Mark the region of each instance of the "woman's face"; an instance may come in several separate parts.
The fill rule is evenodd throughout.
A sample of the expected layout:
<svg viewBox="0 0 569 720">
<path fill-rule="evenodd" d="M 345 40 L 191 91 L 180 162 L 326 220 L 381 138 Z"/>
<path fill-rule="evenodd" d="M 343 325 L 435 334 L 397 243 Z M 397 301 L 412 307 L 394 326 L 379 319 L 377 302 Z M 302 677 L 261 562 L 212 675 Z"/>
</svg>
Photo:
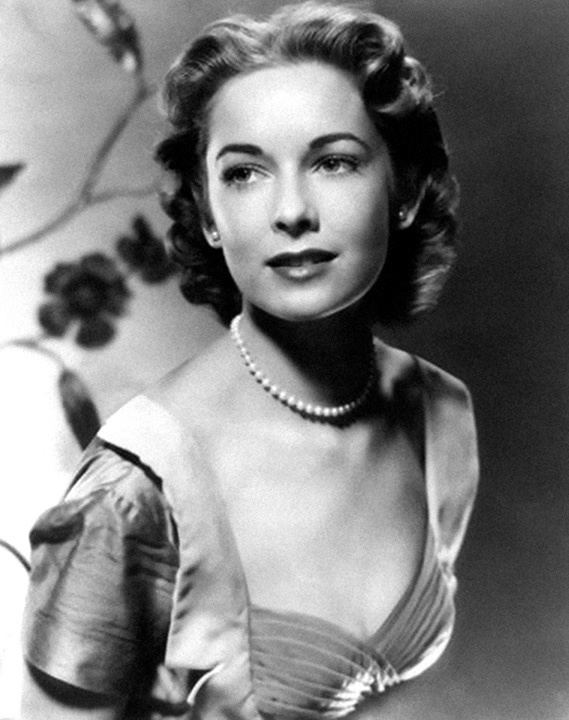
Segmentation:
<svg viewBox="0 0 569 720">
<path fill-rule="evenodd" d="M 392 168 L 386 146 L 369 118 L 355 81 L 346 73 L 324 63 L 306 62 L 261 69 L 228 80 L 214 96 L 210 116 L 206 156 L 207 196 L 211 217 L 230 272 L 243 295 L 244 310 L 252 305 L 284 320 L 305 321 L 326 317 L 352 305 L 365 295 L 377 278 L 385 261 L 389 230 L 389 192 L 392 185 Z"/>
</svg>

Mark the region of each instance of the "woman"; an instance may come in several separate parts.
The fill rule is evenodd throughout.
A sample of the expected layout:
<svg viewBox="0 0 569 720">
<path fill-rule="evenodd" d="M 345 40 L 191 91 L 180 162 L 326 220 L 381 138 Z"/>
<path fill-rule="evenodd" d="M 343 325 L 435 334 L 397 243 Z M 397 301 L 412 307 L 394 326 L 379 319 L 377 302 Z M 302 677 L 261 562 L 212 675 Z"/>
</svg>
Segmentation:
<svg viewBox="0 0 569 720">
<path fill-rule="evenodd" d="M 165 103 L 173 131 L 158 147 L 158 157 L 178 183 L 166 207 L 174 221 L 171 237 L 184 273 L 183 289 L 190 302 L 211 304 L 232 331 L 111 417 L 94 442 L 64 503 L 40 518 L 31 534 L 34 562 L 27 612 L 26 657 L 29 668 L 23 719 L 156 717 L 300 719 L 364 714 L 370 698 L 428 668 L 446 647 L 453 625 L 454 566 L 475 494 L 477 468 L 474 429 L 468 393 L 459 381 L 431 365 L 372 338 L 372 323 L 408 319 L 433 306 L 454 257 L 454 189 L 427 79 L 419 63 L 405 55 L 399 30 L 381 16 L 347 8 L 305 4 L 282 9 L 264 23 L 240 16 L 211 25 L 179 58 L 166 78 Z"/>
</svg>

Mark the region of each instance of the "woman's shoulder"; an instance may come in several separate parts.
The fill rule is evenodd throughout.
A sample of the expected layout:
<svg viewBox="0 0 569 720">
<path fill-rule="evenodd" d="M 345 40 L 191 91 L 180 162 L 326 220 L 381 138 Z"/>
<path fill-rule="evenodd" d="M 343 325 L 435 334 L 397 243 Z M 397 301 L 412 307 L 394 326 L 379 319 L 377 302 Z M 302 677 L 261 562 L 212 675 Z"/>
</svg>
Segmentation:
<svg viewBox="0 0 569 720">
<path fill-rule="evenodd" d="M 210 425 L 215 426 L 219 417 L 224 415 L 228 404 L 239 385 L 243 370 L 237 361 L 238 357 L 227 332 L 197 354 L 184 362 L 165 375 L 144 391 L 145 397 L 191 434 L 193 430 L 202 429 Z"/>
<path fill-rule="evenodd" d="M 142 463 L 159 475 L 170 459 L 178 453 L 182 447 L 195 442 L 193 430 L 209 421 L 209 416 L 215 413 L 216 405 L 221 405 L 224 392 L 229 383 L 225 357 L 225 339 L 221 338 L 196 356 L 185 361 L 157 380 L 127 402 L 108 418 L 97 434 L 100 439 L 135 455 Z"/>
<path fill-rule="evenodd" d="M 384 368 L 393 390 L 393 394 L 397 394 L 397 388 L 403 386 L 405 398 L 414 392 L 421 401 L 424 418 L 425 457 L 427 484 L 432 523 L 436 536 L 440 559 L 452 567 L 462 543 L 477 491 L 479 476 L 479 465 L 475 419 L 469 390 L 463 381 L 447 371 L 420 357 L 390 346 L 382 345 L 380 357 L 382 372 Z"/>
<path fill-rule="evenodd" d="M 161 480 L 150 467 L 143 465 L 136 456 L 101 440 L 98 436 L 92 442 L 84 454 L 67 493 L 61 502 L 43 512 L 36 521 L 30 533 L 30 541 L 33 547 L 47 543 L 53 545 L 64 545 L 92 532 L 101 532 L 101 528 L 106 528 L 106 533 L 113 533 L 118 537 L 154 537 L 170 544 L 174 534 L 169 508 L 161 489 Z"/>
<path fill-rule="evenodd" d="M 444 410 L 472 416 L 472 401 L 470 393 L 464 381 L 435 364 L 419 356 L 382 342 L 378 342 L 378 361 L 383 393 L 389 397 L 394 396 L 403 386 L 407 393 L 414 391 L 421 394 L 425 406 L 432 412 Z"/>
<path fill-rule="evenodd" d="M 450 453 L 455 457 L 461 448 L 465 456 L 476 457 L 476 435 L 474 413 L 471 395 L 465 383 L 456 376 L 421 357 L 381 343 L 380 366 L 380 374 L 384 383 L 391 387 L 391 395 L 396 394 L 400 386 L 404 387 L 407 396 L 412 392 L 418 393 L 421 399 L 425 417 L 426 442 L 435 457 Z"/>
<path fill-rule="evenodd" d="M 436 398 L 441 401 L 453 401 L 466 408 L 470 406 L 471 400 L 469 391 L 465 383 L 459 378 L 431 362 L 417 355 L 382 342 L 377 342 L 380 375 L 384 384 L 388 387 L 393 387 L 405 381 L 415 384 L 419 383 L 421 387 L 431 400 Z"/>
<path fill-rule="evenodd" d="M 209 429 L 214 433 L 223 414 L 224 404 L 230 401 L 234 381 L 228 368 L 224 366 L 226 353 L 222 343 L 214 343 L 214 347 L 207 350 L 195 358 L 184 363 L 131 399 L 111 415 L 98 431 L 96 441 L 110 452 L 98 455 L 99 483 L 102 473 L 103 462 L 109 466 L 107 475 L 113 478 L 114 486 L 122 491 L 142 492 L 133 475 L 142 474 L 169 497 L 169 490 L 189 481 L 207 475 L 207 453 L 204 448 L 203 438 L 207 437 Z M 123 467 L 132 480 L 121 476 Z M 85 488 L 85 480 L 80 484 Z"/>
</svg>

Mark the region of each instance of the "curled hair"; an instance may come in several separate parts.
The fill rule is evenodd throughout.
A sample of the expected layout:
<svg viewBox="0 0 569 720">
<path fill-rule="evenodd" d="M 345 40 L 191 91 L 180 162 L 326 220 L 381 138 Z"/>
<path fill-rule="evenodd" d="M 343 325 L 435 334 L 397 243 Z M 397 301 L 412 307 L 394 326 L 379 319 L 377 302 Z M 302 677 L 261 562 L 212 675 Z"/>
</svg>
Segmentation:
<svg viewBox="0 0 569 720">
<path fill-rule="evenodd" d="M 174 191 L 162 201 L 173 222 L 169 234 L 175 259 L 183 268 L 181 288 L 189 302 L 211 305 L 225 324 L 240 308 L 240 294 L 226 266 L 222 253 L 208 245 L 201 229 L 207 209 L 203 184 L 203 158 L 207 144 L 208 113 L 213 95 L 229 78 L 255 69 L 305 61 L 320 61 L 350 73 L 357 83 L 369 115 L 388 148 L 394 169 L 395 187 L 390 200 L 390 235 L 385 266 L 365 300 L 370 317 L 385 324 L 407 321 L 434 307 L 456 256 L 455 248 L 457 187 L 448 169 L 448 155 L 434 108 L 430 81 L 421 64 L 406 54 L 401 33 L 395 24 L 379 15 L 350 7 L 307 2 L 282 8 L 263 21 L 239 15 L 213 23 L 180 55 L 166 76 L 162 101 L 171 127 L 169 135 L 157 146 L 156 157 L 177 181 Z M 418 211 L 411 226 L 403 230 L 398 227 L 397 210 L 400 205 L 418 202 Z"/>
</svg>

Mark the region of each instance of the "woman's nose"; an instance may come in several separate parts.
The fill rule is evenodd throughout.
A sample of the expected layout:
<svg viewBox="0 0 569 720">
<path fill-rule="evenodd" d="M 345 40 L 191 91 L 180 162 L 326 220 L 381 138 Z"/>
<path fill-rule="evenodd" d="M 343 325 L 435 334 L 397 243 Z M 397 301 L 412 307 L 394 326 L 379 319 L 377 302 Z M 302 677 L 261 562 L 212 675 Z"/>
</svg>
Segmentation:
<svg viewBox="0 0 569 720">
<path fill-rule="evenodd" d="M 274 232 L 286 234 L 293 238 L 297 238 L 308 232 L 316 232 L 319 228 L 319 222 L 317 210 L 302 182 L 297 178 L 291 179 L 279 184 L 277 191 L 278 195 L 276 200 L 274 216 L 271 225 Z"/>
</svg>

